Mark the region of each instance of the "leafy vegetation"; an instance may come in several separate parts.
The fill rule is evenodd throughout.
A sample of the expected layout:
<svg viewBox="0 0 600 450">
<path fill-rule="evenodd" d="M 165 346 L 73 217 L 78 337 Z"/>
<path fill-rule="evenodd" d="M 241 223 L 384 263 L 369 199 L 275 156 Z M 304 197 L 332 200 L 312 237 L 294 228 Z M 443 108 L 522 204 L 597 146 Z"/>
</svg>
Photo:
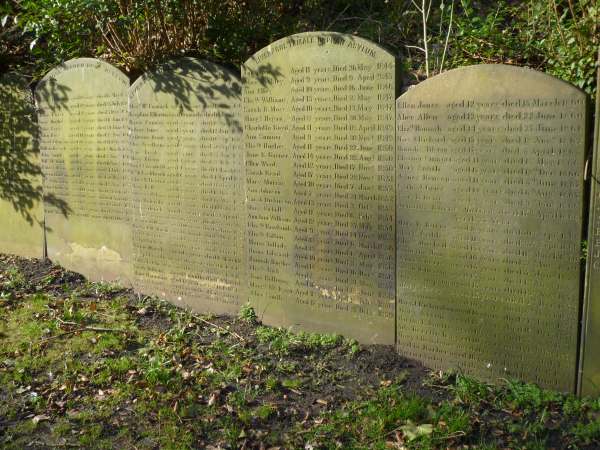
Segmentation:
<svg viewBox="0 0 600 450">
<path fill-rule="evenodd" d="M 455 16 L 455 29 L 450 45 L 450 65 L 454 67 L 473 63 L 503 63 L 527 66 L 547 72 L 574 84 L 591 94 L 596 90 L 596 66 L 600 41 L 600 3 L 596 0 L 531 0 L 519 2 L 502 1 L 494 2 L 478 2 L 471 0 L 461 0 L 461 13 Z"/>
<path fill-rule="evenodd" d="M 472 63 L 502 63 L 533 67 L 573 83 L 591 94 L 595 92 L 595 73 L 597 50 L 600 43 L 600 5 L 597 0 L 501 0 L 494 2 L 471 0 L 407 0 L 366 2 L 359 0 L 297 0 L 286 2 L 278 0 L 228 0 L 224 1 L 176 0 L 9 0 L 0 4 L 0 71 L 19 69 L 35 81 L 55 65 L 74 57 L 90 56 L 108 60 L 134 77 L 168 58 L 185 55 L 202 57 L 231 66 L 238 66 L 255 52 L 275 40 L 297 32 L 320 30 L 344 32 L 367 38 L 388 48 L 400 57 L 406 70 L 417 80 L 440 71 Z M 426 11 L 425 31 L 420 6 Z"/>
<path fill-rule="evenodd" d="M 114 284 L 92 283 L 43 261 L 25 260 L 0 255 L 0 447 L 8 449 L 69 447 L 90 448 L 186 449 L 191 448 L 265 448 L 360 449 L 375 448 L 422 449 L 445 448 L 597 448 L 600 443 L 600 400 L 575 398 L 512 380 L 492 386 L 456 373 L 428 373 L 424 368 L 397 355 L 390 346 L 362 346 L 336 335 L 300 334 L 259 324 L 251 307 L 245 304 L 238 318 L 195 315 L 158 300 L 137 295 Z"/>
</svg>

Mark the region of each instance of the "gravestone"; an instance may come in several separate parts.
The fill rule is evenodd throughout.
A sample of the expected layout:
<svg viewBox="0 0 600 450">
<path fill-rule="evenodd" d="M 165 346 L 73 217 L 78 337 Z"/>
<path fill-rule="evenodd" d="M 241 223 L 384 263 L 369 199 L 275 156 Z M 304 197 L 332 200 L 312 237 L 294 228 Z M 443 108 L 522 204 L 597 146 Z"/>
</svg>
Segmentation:
<svg viewBox="0 0 600 450">
<path fill-rule="evenodd" d="M 532 70 L 500 65 L 479 65 L 450 71 L 426 80 L 397 99 L 397 348 L 402 354 L 419 360 L 436 370 L 453 368 L 484 379 L 515 377 L 551 388 L 572 392 L 575 382 L 580 282 L 580 247 L 582 231 L 583 176 L 586 127 L 586 95 L 565 82 Z"/>
<path fill-rule="evenodd" d="M 35 114 L 31 92 L 25 80 L 14 74 L 7 74 L 0 77 L 0 252 L 13 254 L 25 257 L 42 257 L 44 253 L 42 188 L 37 141 Z"/>
<path fill-rule="evenodd" d="M 249 299 L 261 319 L 268 323 L 313 331 L 342 333 L 365 342 L 394 343 L 394 102 L 396 90 L 395 57 L 371 42 L 352 36 L 326 32 L 312 32 L 295 35 L 279 40 L 258 52 L 243 65 L 244 97 L 243 103 L 246 168 L 246 194 L 248 214 L 248 259 Z"/>
<path fill-rule="evenodd" d="M 146 74 L 135 82 L 130 89 L 131 141 L 133 175 L 132 199 L 135 287 L 143 292 L 161 296 L 203 312 L 237 313 L 245 297 L 245 211 L 243 185 L 243 154 L 241 144 L 241 82 L 238 77 L 223 67 L 193 58 L 184 58 L 167 63 L 157 70 Z"/>
<path fill-rule="evenodd" d="M 45 201 L 47 250 L 50 259 L 93 280 L 119 280 L 125 284 L 131 284 L 131 239 L 128 212 L 129 198 L 127 148 L 127 97 L 129 82 L 125 75 L 107 63 L 94 59 L 82 58 L 68 61 L 49 72 L 38 85 L 35 91 L 40 131 L 40 145 L 45 189 L 56 197 L 54 202 Z"/>
<path fill-rule="evenodd" d="M 579 386 L 580 394 L 585 395 L 596 396 L 600 395 L 600 188 L 599 183 L 600 169 L 600 52 L 599 50 L 598 61 L 597 90 L 596 97 L 593 154 L 591 165 L 591 185 L 588 234 L 588 249 L 583 326 L 581 350 L 581 360 Z"/>
</svg>

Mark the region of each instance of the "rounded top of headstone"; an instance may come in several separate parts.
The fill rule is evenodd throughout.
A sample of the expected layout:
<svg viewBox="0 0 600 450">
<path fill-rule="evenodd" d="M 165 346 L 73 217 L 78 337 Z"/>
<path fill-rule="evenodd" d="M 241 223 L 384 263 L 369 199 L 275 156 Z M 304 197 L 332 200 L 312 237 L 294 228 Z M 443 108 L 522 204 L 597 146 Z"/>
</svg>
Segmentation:
<svg viewBox="0 0 600 450">
<path fill-rule="evenodd" d="M 213 82 L 217 80 L 227 83 L 238 85 L 241 93 L 241 88 L 239 76 L 229 69 L 220 65 L 206 60 L 189 57 L 182 57 L 165 61 L 154 69 L 150 70 L 142 75 L 130 86 L 130 93 L 136 92 L 145 82 L 152 81 L 157 84 L 164 83 L 166 84 L 175 77 L 187 78 L 191 82 L 199 83 L 206 82 Z"/>
<path fill-rule="evenodd" d="M 129 85 L 129 77 L 119 70 L 119 69 L 104 61 L 92 58 L 74 58 L 55 67 L 46 74 L 40 81 L 36 87 L 36 91 L 38 90 L 50 81 L 61 77 L 61 75 L 74 70 L 91 69 L 99 70 L 108 74 L 118 82 Z"/>
<path fill-rule="evenodd" d="M 306 45 L 326 46 L 329 43 L 343 46 L 363 53 L 375 59 L 385 58 L 395 60 L 395 55 L 374 42 L 368 40 L 357 36 L 341 33 L 325 31 L 315 31 L 313 32 L 305 32 L 296 34 L 282 38 L 270 44 L 258 51 L 245 61 L 244 65 L 251 64 L 257 64 L 275 54 L 284 50 L 299 49 Z"/>
<path fill-rule="evenodd" d="M 431 77 L 420 83 L 411 87 L 397 100 L 398 105 L 405 98 L 415 95 L 423 96 L 428 94 L 432 97 L 442 92 L 445 97 L 464 96 L 466 95 L 479 98 L 505 96 L 523 96 L 544 98 L 570 95 L 571 96 L 579 96 L 583 99 L 587 97 L 585 93 L 577 87 L 565 81 L 548 74 L 530 68 L 501 64 L 480 64 L 453 69 Z"/>
<path fill-rule="evenodd" d="M 45 75 L 35 88 L 35 95 L 37 106 L 53 104 L 52 108 L 65 106 L 75 93 L 97 96 L 119 94 L 126 94 L 129 84 L 129 78 L 117 68 L 106 62 L 91 58 L 75 58 L 59 65 Z"/>
</svg>

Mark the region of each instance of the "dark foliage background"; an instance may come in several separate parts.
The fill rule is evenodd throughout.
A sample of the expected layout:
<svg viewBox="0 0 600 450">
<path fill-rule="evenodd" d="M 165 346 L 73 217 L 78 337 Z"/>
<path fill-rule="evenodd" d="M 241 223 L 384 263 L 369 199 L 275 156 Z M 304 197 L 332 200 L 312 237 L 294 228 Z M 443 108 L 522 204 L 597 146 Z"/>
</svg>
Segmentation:
<svg viewBox="0 0 600 450">
<path fill-rule="evenodd" d="M 108 0 L 1 0 L 0 5 L 0 72 L 16 69 L 26 74 L 33 83 L 56 64 L 74 57 L 87 56 L 105 59 L 134 77 L 167 58 L 179 55 L 198 56 L 236 68 L 256 51 L 274 40 L 298 32 L 316 30 L 329 30 L 359 35 L 387 47 L 400 57 L 409 76 L 416 80 L 461 65 L 485 62 L 515 64 L 539 69 L 576 84 L 592 95 L 595 91 L 595 69 L 600 38 L 600 0 L 511 0 L 489 1 L 458 0 Z M 423 14 L 418 10 L 424 7 L 427 17 L 426 24 L 428 59 L 424 53 Z"/>
</svg>

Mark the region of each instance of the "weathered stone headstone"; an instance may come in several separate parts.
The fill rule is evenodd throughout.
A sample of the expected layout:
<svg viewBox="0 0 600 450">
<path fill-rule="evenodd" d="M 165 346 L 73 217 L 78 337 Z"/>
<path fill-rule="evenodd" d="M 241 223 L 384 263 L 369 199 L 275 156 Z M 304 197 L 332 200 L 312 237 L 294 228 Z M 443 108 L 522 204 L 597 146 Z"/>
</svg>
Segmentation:
<svg viewBox="0 0 600 450">
<path fill-rule="evenodd" d="M 26 257 L 42 257 L 44 252 L 42 185 L 34 107 L 31 92 L 25 80 L 14 74 L 0 76 L 0 252 L 14 254 Z"/>
<path fill-rule="evenodd" d="M 118 280 L 129 285 L 131 278 L 131 239 L 128 212 L 129 199 L 127 149 L 127 98 L 129 82 L 125 75 L 107 63 L 93 59 L 83 58 L 69 61 L 49 72 L 36 88 L 36 101 L 39 112 L 40 144 L 45 190 L 55 196 L 55 202 L 45 202 L 46 229 L 48 256 L 65 267 L 83 274 L 93 280 Z"/>
<path fill-rule="evenodd" d="M 596 396 L 600 395 L 600 184 L 600 93 L 600 50 L 598 60 L 597 92 L 596 97 L 593 154 L 591 165 L 591 184 L 588 233 L 588 251 L 582 339 L 580 377 L 579 389 L 582 395 L 591 395 Z"/>
<path fill-rule="evenodd" d="M 575 383 L 580 281 L 580 257 L 586 124 L 586 95 L 565 82 L 529 69 L 497 65 L 480 65 L 453 70 L 430 79 L 409 90 L 397 100 L 397 346 L 400 352 L 437 369 L 455 368 L 482 378 L 515 377 L 565 391 L 573 391 Z"/>
<path fill-rule="evenodd" d="M 248 220 L 248 243 L 249 297 L 259 316 L 268 323 L 324 332 L 339 332 L 366 342 L 394 343 L 394 104 L 396 88 L 395 57 L 371 42 L 353 36 L 325 32 L 301 33 L 282 39 L 257 52 L 243 67 L 244 91 L 244 134 Z"/>
<path fill-rule="evenodd" d="M 136 288 L 146 293 L 156 294 L 199 310 L 220 313 L 237 313 L 245 298 L 246 285 L 245 270 L 245 212 L 243 182 L 243 153 L 241 143 L 241 80 L 227 69 L 211 63 L 190 58 L 183 58 L 168 63 L 157 70 L 146 74 L 132 85 L 130 92 L 131 126 L 134 267 Z"/>
</svg>

